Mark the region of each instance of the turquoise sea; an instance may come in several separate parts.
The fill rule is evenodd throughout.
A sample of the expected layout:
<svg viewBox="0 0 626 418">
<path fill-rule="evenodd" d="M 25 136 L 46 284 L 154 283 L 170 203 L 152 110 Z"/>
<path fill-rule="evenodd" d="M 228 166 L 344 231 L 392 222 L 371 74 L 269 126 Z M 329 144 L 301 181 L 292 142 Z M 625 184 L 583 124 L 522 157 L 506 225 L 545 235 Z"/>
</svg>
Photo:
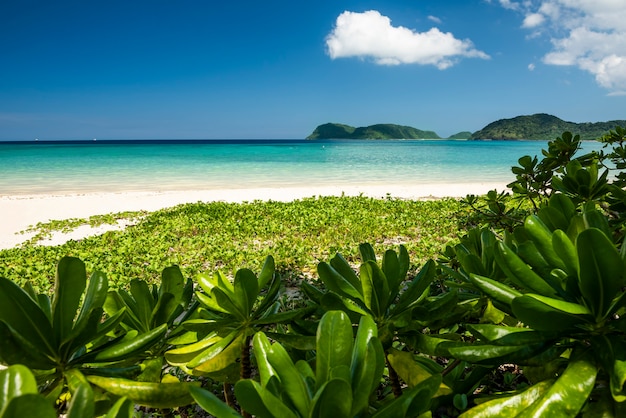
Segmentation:
<svg viewBox="0 0 626 418">
<path fill-rule="evenodd" d="M 522 155 L 539 155 L 548 142 L 536 141 L 486 141 L 408 140 L 372 141 L 360 140 L 319 140 L 181 141 L 12 142 L 0 143 L 0 195 L 33 194 L 54 194 L 121 191 L 156 191 L 270 187 L 307 187 L 337 185 L 363 185 L 495 182 L 509 182 L 514 179 L 510 169 Z M 600 148 L 598 143 L 591 142 L 584 145 L 585 150 Z"/>
</svg>

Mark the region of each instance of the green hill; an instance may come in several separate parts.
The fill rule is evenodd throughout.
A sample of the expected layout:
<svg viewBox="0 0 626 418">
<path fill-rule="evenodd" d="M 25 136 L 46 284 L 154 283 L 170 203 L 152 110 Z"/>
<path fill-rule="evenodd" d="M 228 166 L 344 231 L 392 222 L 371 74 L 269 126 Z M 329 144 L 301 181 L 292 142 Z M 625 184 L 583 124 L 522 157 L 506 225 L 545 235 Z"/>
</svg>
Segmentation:
<svg viewBox="0 0 626 418">
<path fill-rule="evenodd" d="M 472 135 L 472 132 L 468 131 L 463 131 L 456 134 L 450 136 L 448 139 L 470 139 Z"/>
<path fill-rule="evenodd" d="M 581 139 L 586 140 L 591 140 L 596 139 L 614 128 L 618 125 L 622 126 L 626 126 L 626 120 L 617 120 L 605 122 L 587 123 L 577 123 L 564 121 L 556 116 L 545 114 L 536 114 L 532 115 L 519 116 L 509 119 L 503 119 L 490 123 L 482 129 L 472 134 L 470 139 L 520 139 L 543 140 L 551 140 L 560 136 L 565 130 L 580 135 Z"/>
<path fill-rule="evenodd" d="M 332 123 L 326 123 L 317 127 L 306 139 L 441 139 L 434 131 L 424 131 L 411 127 L 392 124 L 377 124 L 365 127 L 354 127 L 342 124 Z"/>
</svg>

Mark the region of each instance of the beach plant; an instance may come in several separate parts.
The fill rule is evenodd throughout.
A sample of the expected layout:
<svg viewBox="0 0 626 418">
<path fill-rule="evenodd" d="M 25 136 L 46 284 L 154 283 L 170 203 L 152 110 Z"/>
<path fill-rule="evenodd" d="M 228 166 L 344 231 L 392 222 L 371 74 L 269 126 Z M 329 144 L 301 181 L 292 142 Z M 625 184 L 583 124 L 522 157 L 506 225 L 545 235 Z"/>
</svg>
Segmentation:
<svg viewBox="0 0 626 418">
<path fill-rule="evenodd" d="M 72 257 L 63 257 L 58 263 L 54 294 L 51 300 L 46 294 L 38 294 L 27 284 L 24 289 L 7 279 L 0 277 L 0 361 L 6 365 L 22 364 L 36 371 L 42 393 L 51 399 L 61 399 L 68 390 L 74 396 L 90 396 L 91 386 L 87 383 L 91 378 L 104 380 L 97 386 L 111 393 L 119 383 L 116 376 L 132 376 L 142 370 L 140 364 L 145 358 L 146 352 L 163 338 L 167 329 L 166 323 L 147 332 L 127 331 L 119 327 L 126 310 L 122 309 L 110 317 L 105 317 L 103 307 L 107 296 L 108 284 L 105 274 L 94 272 L 88 281 L 84 263 L 79 259 Z M 131 399 L 140 392 L 133 381 L 128 379 L 129 385 L 124 395 Z M 171 398 L 171 406 L 175 406 L 180 399 Z M 180 387 L 188 392 L 188 384 L 180 383 Z"/>
<path fill-rule="evenodd" d="M 161 275 L 161 282 L 158 287 L 155 283 L 151 286 L 144 281 L 139 279 L 131 280 L 128 291 L 122 288 L 115 289 L 108 292 L 103 308 L 109 316 L 114 316 L 120 311 L 125 311 L 120 324 L 126 331 L 147 333 L 166 325 L 167 329 L 166 336 L 171 338 L 177 333 L 183 332 L 179 325 L 192 315 L 198 302 L 192 304 L 193 284 L 190 278 L 185 280 L 178 266 L 171 266 L 164 269 Z M 142 364 L 143 370 L 138 379 L 144 381 L 161 382 L 161 374 L 164 361 L 164 352 L 170 347 L 165 336 L 147 350 L 147 358 Z"/>
<path fill-rule="evenodd" d="M 286 324 L 313 311 L 308 307 L 279 312 L 280 306 L 279 296 L 281 288 L 281 278 L 276 272 L 273 258 L 268 255 L 258 276 L 250 270 L 244 268 L 237 271 L 232 282 L 218 270 L 214 275 L 200 274 L 196 278 L 199 289 L 196 294 L 199 303 L 198 318 L 186 320 L 181 326 L 188 331 L 170 340 L 175 347 L 164 353 L 168 363 L 179 367 L 187 373 L 198 376 L 206 376 L 224 383 L 224 396 L 230 401 L 230 385 L 240 379 L 248 379 L 251 375 L 251 366 L 250 343 L 253 335 L 258 331 L 274 327 L 279 324 Z"/>
<path fill-rule="evenodd" d="M 254 351 L 259 367 L 259 381 L 250 379 L 240 380 L 235 386 L 235 393 L 244 408 L 260 418 L 281 417 L 387 417 L 416 417 L 429 410 L 433 397 L 440 387 L 441 379 L 439 375 L 432 376 L 406 391 L 402 397 L 379 405 L 375 400 L 374 392 L 381 380 L 385 363 L 382 345 L 377 336 L 377 327 L 370 316 L 361 316 L 355 337 L 352 322 L 347 314 L 341 311 L 329 311 L 323 315 L 316 333 L 316 354 L 314 367 L 304 360 L 294 362 L 280 343 L 271 343 L 264 333 L 258 331 L 253 340 Z M 193 389 L 192 394 L 200 406 L 219 418 L 240 416 L 231 409 L 226 409 L 224 404 L 210 392 L 200 389 Z"/>
<path fill-rule="evenodd" d="M 399 251 L 389 250 L 385 252 L 380 266 L 377 262 L 375 253 L 371 244 L 365 243 L 359 246 L 362 263 L 357 274 L 341 254 L 336 254 L 329 263 L 321 262 L 318 266 L 319 277 L 329 292 L 317 293 L 307 284 L 302 285 L 308 294 L 326 311 L 341 310 L 345 312 L 356 322 L 362 316 L 371 318 L 377 326 L 379 338 L 383 345 L 390 384 L 395 397 L 400 397 L 403 391 L 398 375 L 409 376 L 407 361 L 393 362 L 390 354 L 396 341 L 430 326 L 434 329 L 453 324 L 462 314 L 463 309 L 458 310 L 456 291 L 430 297 L 429 288 L 436 276 L 436 264 L 429 260 L 412 280 L 407 280 L 407 273 L 409 269 L 409 257 L 405 247 L 400 244 Z M 400 366 L 404 370 L 395 370 Z"/>
<path fill-rule="evenodd" d="M 626 272 L 623 247 L 618 247 L 614 241 L 606 216 L 591 205 L 585 205 L 582 213 L 577 212 L 573 202 L 562 195 L 553 195 L 551 202 L 559 201 L 563 210 L 558 219 L 548 217 L 558 212 L 546 211 L 527 217 L 523 227 L 516 231 L 510 245 L 498 240 L 495 250 L 495 261 L 509 280 L 508 285 L 496 279 L 475 274 L 470 275 L 471 282 L 492 300 L 502 306 L 525 327 L 490 324 L 468 324 L 467 328 L 477 340 L 471 346 L 443 340 L 430 344 L 438 348 L 433 352 L 477 363 L 512 362 L 526 366 L 525 372 L 538 383 L 526 391 L 492 400 L 467 411 L 464 416 L 485 416 L 499 408 L 514 416 L 522 412 L 535 416 L 560 414 L 574 417 L 581 410 L 590 414 L 604 412 L 612 416 L 619 416 L 626 400 L 626 372 L 624 315 L 626 311 Z M 515 251 L 525 245 L 533 247 L 536 251 L 523 253 Z M 531 266 L 546 265 L 543 269 Z"/>
</svg>

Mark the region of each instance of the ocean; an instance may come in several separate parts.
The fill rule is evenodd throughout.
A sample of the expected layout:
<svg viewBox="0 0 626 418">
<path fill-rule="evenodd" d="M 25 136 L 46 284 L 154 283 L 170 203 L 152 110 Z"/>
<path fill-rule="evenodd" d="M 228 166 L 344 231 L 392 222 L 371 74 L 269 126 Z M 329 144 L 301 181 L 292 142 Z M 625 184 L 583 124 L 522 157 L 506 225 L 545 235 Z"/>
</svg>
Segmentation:
<svg viewBox="0 0 626 418">
<path fill-rule="evenodd" d="M 442 140 L 392 140 L 378 141 L 356 140 L 274 140 L 218 141 L 167 140 L 169 141 L 10 142 L 0 143 L 0 195 L 59 194 L 135 191 L 163 191 L 271 187 L 294 187 L 432 184 L 443 183 L 509 182 L 515 179 L 510 169 L 522 155 L 539 156 L 548 143 L 541 141 L 464 141 Z M 587 142 L 582 146 L 584 150 L 600 149 L 600 143 Z"/>
</svg>

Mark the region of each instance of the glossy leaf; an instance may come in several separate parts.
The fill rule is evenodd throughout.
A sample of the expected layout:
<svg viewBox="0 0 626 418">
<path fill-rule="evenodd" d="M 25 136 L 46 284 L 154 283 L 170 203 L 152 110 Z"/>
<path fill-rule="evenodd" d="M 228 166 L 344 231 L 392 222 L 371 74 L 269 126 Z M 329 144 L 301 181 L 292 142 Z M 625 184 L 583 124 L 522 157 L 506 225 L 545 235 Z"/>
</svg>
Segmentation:
<svg viewBox="0 0 626 418">
<path fill-rule="evenodd" d="M 205 411 L 217 418 L 241 418 L 241 415 L 227 405 L 220 399 L 211 392 L 197 387 L 191 387 L 190 392 L 195 402 Z"/>
<path fill-rule="evenodd" d="M 510 306 L 513 300 L 517 297 L 522 296 L 522 293 L 498 281 L 489 278 L 471 274 L 470 277 L 470 281 L 480 289 L 481 291 L 494 300 L 502 303 L 508 306 Z"/>
<path fill-rule="evenodd" d="M 537 383 L 517 394 L 493 399 L 480 404 L 461 414 L 458 418 L 503 418 L 516 417 L 520 415 L 544 394 L 545 394 L 554 382 L 550 380 Z"/>
<path fill-rule="evenodd" d="M 28 368 L 22 365 L 12 365 L 5 369 L 0 371 L 0 417 L 7 416 L 3 413 L 11 400 L 26 394 L 37 394 L 38 390 L 37 383 L 33 374 Z"/>
<path fill-rule="evenodd" d="M 312 401 L 311 410 L 308 417 L 315 418 L 335 417 L 338 418 L 352 418 L 351 412 L 352 408 L 352 389 L 349 383 L 342 379 L 335 378 L 325 382 L 319 389 Z"/>
<path fill-rule="evenodd" d="M 87 280 L 85 266 L 83 262 L 77 258 L 71 257 L 63 257 L 59 262 L 57 268 L 57 276 L 55 282 L 55 286 L 52 303 L 52 310 L 53 318 L 52 325 L 54 330 L 56 345 L 60 345 L 65 339 L 71 333 L 79 305 L 85 289 Z"/>
<path fill-rule="evenodd" d="M 591 316 L 591 311 L 584 306 L 575 303 L 563 301 L 558 299 L 544 297 L 540 295 L 528 294 L 515 298 L 512 303 L 513 312 L 517 318 L 527 325 L 537 330 L 546 331 L 561 331 L 570 330 L 578 325 L 587 324 Z"/>
<path fill-rule="evenodd" d="M 319 324 L 316 339 L 317 349 L 316 372 L 316 380 L 318 389 L 329 380 L 334 368 L 343 366 L 350 367 L 353 344 L 353 336 L 351 323 L 346 314 L 340 311 L 332 311 L 326 313 L 322 318 Z"/>
<path fill-rule="evenodd" d="M 236 273 L 234 283 L 234 293 L 235 297 L 233 301 L 237 304 L 244 316 L 248 317 L 252 311 L 255 302 L 258 296 L 259 290 L 258 281 L 253 272 L 247 269 L 239 269 Z"/>
<path fill-rule="evenodd" d="M 298 418 L 298 415 L 289 409 L 279 398 L 274 395 L 267 389 L 263 387 L 258 383 L 253 380 L 245 379 L 237 382 L 235 386 L 235 394 L 239 402 L 243 409 L 260 418 L 272 418 L 276 417 L 293 418 Z"/>
<path fill-rule="evenodd" d="M 578 358 L 573 357 L 570 361 L 565 371 L 561 374 L 553 385 L 536 401 L 529 408 L 525 410 L 523 416 L 536 417 L 563 416 L 575 416 L 587 401 L 587 399 L 593 389 L 596 377 L 598 371 L 591 361 L 586 357 Z"/>
<path fill-rule="evenodd" d="M 624 276 L 625 265 L 613 243 L 600 231 L 596 229 L 589 229 L 582 232 L 577 239 L 578 257 L 580 261 L 580 291 L 594 314 L 598 317 L 604 316 L 611 305 L 612 300 L 626 283 Z"/>
<path fill-rule="evenodd" d="M 20 288 L 14 283 L 4 278 L 0 278 L 0 321 L 4 321 L 11 331 L 18 334 L 22 337 L 27 340 L 48 356 L 54 357 L 55 353 L 53 346 L 53 332 L 51 324 L 46 316 L 35 302 Z"/>
<path fill-rule="evenodd" d="M 499 242 L 496 248 L 495 256 L 497 263 L 511 281 L 522 288 L 544 295 L 550 296 L 554 296 L 558 294 L 556 290 L 546 282 L 546 280 L 533 271 L 515 252 L 502 242 Z"/>
</svg>

